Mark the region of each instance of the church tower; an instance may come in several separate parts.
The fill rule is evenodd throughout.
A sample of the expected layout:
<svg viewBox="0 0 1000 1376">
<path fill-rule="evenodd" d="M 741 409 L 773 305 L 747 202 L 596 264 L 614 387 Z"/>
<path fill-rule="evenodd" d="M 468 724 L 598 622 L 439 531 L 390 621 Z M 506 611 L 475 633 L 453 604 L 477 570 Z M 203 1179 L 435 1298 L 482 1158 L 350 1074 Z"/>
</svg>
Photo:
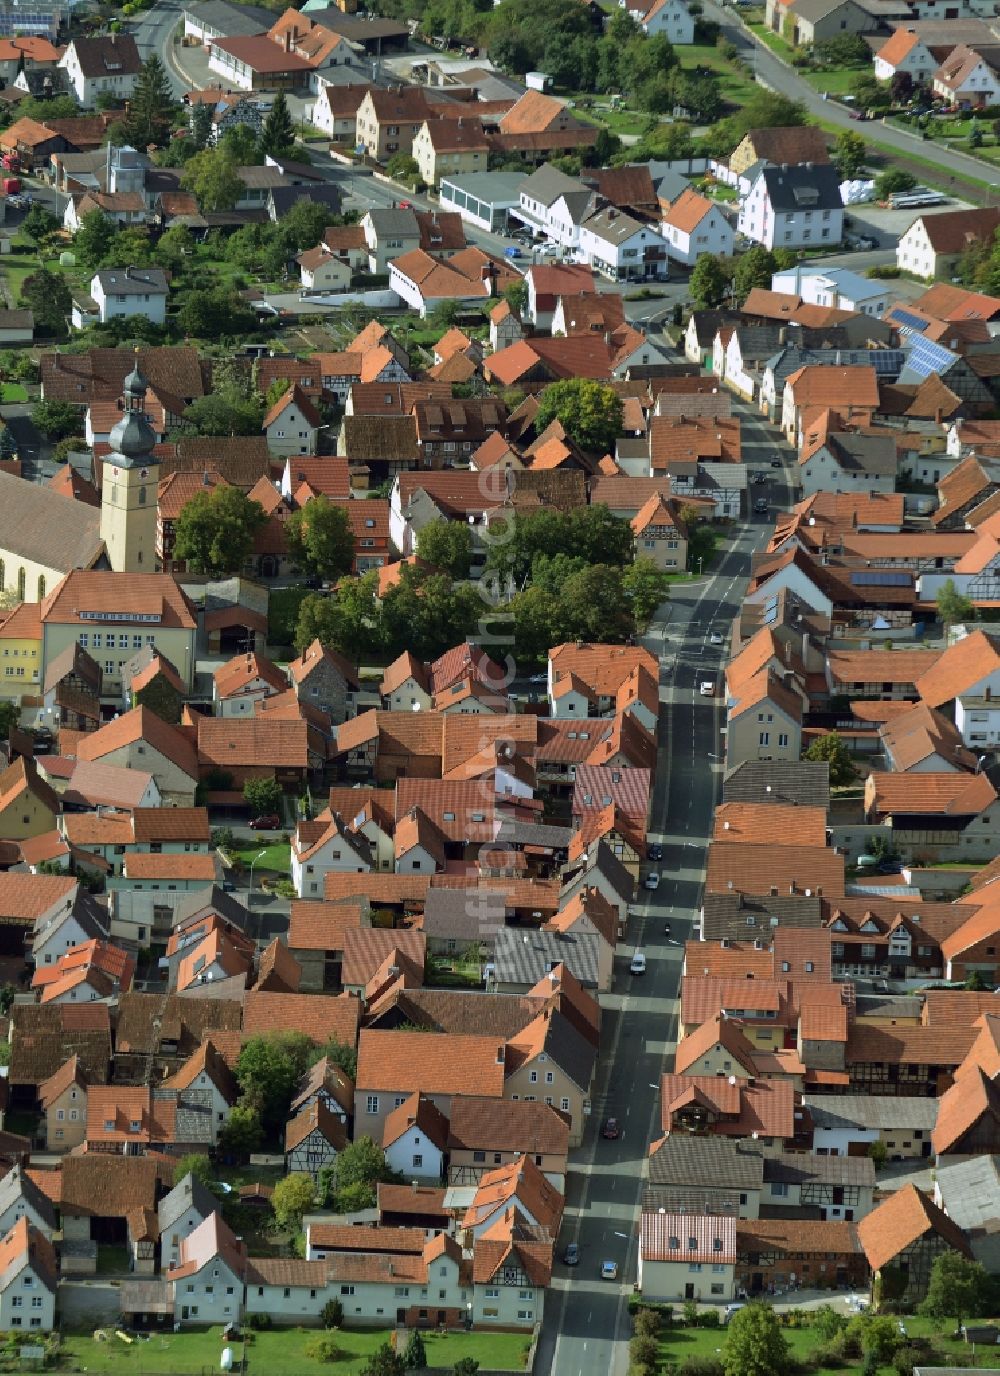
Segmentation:
<svg viewBox="0 0 1000 1376">
<path fill-rule="evenodd" d="M 111 452 L 104 458 L 101 497 L 101 534 L 112 570 L 118 572 L 151 573 L 156 571 L 157 494 L 160 464 L 151 455 L 157 440 L 144 411 L 147 383 L 136 363 L 123 385 L 123 415 L 110 434 Z"/>
</svg>

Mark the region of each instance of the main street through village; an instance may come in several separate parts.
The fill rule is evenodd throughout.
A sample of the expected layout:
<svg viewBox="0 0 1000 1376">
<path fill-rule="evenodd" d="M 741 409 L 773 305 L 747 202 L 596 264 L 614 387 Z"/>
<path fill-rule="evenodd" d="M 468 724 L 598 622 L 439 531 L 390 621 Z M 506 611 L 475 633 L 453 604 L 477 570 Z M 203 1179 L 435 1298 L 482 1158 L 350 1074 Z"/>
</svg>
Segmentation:
<svg viewBox="0 0 1000 1376">
<path fill-rule="evenodd" d="M 676 1040 L 680 973 L 684 940 L 695 935 L 714 809 L 719 799 L 723 767 L 722 665 L 731 623 L 745 592 L 753 551 L 764 546 L 773 528 L 773 515 L 792 502 L 792 453 L 756 412 L 734 400 L 734 412 L 742 422 L 743 454 L 749 469 L 766 471 L 770 485 L 750 487 L 749 494 L 768 496 L 772 508 L 767 518 L 749 516 L 732 530 L 710 575 L 676 587 L 643 642 L 660 660 L 660 707 L 657 772 L 649 838 L 662 844 L 661 883 L 655 894 L 642 889 L 623 952 L 616 961 L 615 993 L 605 1004 L 605 1047 L 585 1139 L 572 1164 L 560 1254 L 570 1240 L 580 1243 L 580 1265 L 571 1270 L 559 1261 L 547 1302 L 536 1370 L 563 1376 L 624 1376 L 628 1366 L 628 1298 L 636 1278 L 638 1224 L 649 1144 L 659 1136 L 659 1077 L 669 1066 Z M 616 1117 L 624 1130 L 618 1141 L 603 1140 L 600 1127 L 608 1115 Z M 647 955 L 646 975 L 630 976 L 628 962 L 637 948 Z M 601 1281 L 600 1268 L 604 1259 L 618 1262 L 618 1283 Z M 720 696 L 700 697 L 697 684 L 710 676 L 720 684 Z M 722 633 L 724 645 L 710 644 L 712 630 Z M 780 471 L 769 466 L 776 457 L 783 461 Z"/>
</svg>

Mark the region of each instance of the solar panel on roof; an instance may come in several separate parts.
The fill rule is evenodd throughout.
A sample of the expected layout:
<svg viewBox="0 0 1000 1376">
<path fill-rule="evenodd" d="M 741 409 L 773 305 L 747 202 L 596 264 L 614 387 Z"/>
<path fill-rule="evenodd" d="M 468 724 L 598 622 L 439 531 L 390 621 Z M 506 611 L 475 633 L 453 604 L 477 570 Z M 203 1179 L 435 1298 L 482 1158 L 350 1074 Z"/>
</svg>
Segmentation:
<svg viewBox="0 0 1000 1376">
<path fill-rule="evenodd" d="M 904 377 L 908 376 L 920 379 L 947 371 L 957 359 L 957 354 L 932 341 L 920 337 L 915 340 L 912 349 L 908 354 L 903 372 Z"/>
<path fill-rule="evenodd" d="M 893 322 L 907 329 L 922 334 L 928 327 L 929 322 L 907 311 L 900 307 L 896 307 L 891 314 Z"/>
<path fill-rule="evenodd" d="M 907 587 L 911 585 L 912 578 L 911 574 L 905 571 L 865 570 L 863 571 L 851 571 L 850 576 L 850 582 L 855 586 Z"/>
</svg>

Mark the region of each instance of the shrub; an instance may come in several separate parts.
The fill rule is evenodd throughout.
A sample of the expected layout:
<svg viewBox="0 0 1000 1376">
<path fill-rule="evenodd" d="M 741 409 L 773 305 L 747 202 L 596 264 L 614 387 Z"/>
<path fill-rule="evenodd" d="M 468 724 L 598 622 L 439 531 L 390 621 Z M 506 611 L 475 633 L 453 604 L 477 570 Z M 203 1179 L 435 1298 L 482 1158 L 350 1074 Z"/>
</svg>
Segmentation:
<svg viewBox="0 0 1000 1376">
<path fill-rule="evenodd" d="M 343 1322 L 343 1305 L 339 1299 L 330 1299 L 324 1305 L 320 1313 L 321 1321 L 325 1329 L 337 1329 L 341 1327 Z"/>
<path fill-rule="evenodd" d="M 660 1315 L 653 1308 L 643 1307 L 638 1309 L 634 1319 L 634 1330 L 636 1335 L 654 1338 L 659 1334 L 661 1326 Z"/>
<path fill-rule="evenodd" d="M 659 1347 L 655 1338 L 639 1334 L 632 1338 L 629 1345 L 631 1362 L 636 1367 L 655 1370 L 659 1355 Z"/>
<path fill-rule="evenodd" d="M 698 1321 L 698 1310 L 697 1303 L 693 1300 L 686 1300 L 683 1307 L 683 1321 L 688 1326 L 696 1326 Z"/>
<path fill-rule="evenodd" d="M 720 1313 L 716 1308 L 699 1313 L 697 1322 L 699 1327 L 707 1329 L 712 1328 L 718 1328 L 720 1325 Z"/>
<path fill-rule="evenodd" d="M 269 1330 L 272 1326 L 272 1318 L 270 1313 L 250 1313 L 246 1315 L 245 1321 L 248 1328 L 255 1330 Z"/>
<path fill-rule="evenodd" d="M 689 1357 L 680 1364 L 678 1370 L 678 1376 L 724 1376 L 724 1369 L 721 1361 L 714 1358 L 700 1357 Z"/>
<path fill-rule="evenodd" d="M 334 1338 L 328 1335 L 323 1335 L 312 1339 L 305 1344 L 303 1351 L 308 1358 L 328 1363 L 338 1362 L 351 1355 L 339 1348 Z"/>
<path fill-rule="evenodd" d="M 813 1318 L 813 1325 L 826 1343 L 831 1344 L 842 1334 L 847 1325 L 847 1318 L 833 1309 L 831 1305 L 825 1304 L 815 1311 Z"/>
</svg>

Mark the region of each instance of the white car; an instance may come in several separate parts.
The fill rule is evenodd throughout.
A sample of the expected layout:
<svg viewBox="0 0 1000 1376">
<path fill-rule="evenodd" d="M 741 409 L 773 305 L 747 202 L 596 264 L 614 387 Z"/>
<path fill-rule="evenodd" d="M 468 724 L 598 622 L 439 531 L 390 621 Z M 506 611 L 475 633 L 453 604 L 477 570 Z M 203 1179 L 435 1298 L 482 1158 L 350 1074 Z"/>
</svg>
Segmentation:
<svg viewBox="0 0 1000 1376">
<path fill-rule="evenodd" d="M 630 973 L 633 975 L 643 975 L 646 971 L 646 957 L 642 952 L 636 951 L 633 955 L 630 964 Z"/>
<path fill-rule="evenodd" d="M 605 1280 L 616 1280 L 618 1275 L 618 1265 L 616 1261 L 612 1260 L 606 1260 L 602 1262 L 601 1271 L 601 1278 Z"/>
<path fill-rule="evenodd" d="M 658 872 L 653 871 L 646 875 L 644 882 L 644 887 L 648 890 L 657 890 L 659 886 L 660 876 Z"/>
<path fill-rule="evenodd" d="M 713 645 L 721 645 L 723 642 L 723 638 L 722 634 L 716 631 L 710 632 L 709 643 Z"/>
<path fill-rule="evenodd" d="M 715 692 L 715 685 L 713 680 L 706 680 L 699 683 L 699 694 L 702 696 L 714 696 Z"/>
</svg>

